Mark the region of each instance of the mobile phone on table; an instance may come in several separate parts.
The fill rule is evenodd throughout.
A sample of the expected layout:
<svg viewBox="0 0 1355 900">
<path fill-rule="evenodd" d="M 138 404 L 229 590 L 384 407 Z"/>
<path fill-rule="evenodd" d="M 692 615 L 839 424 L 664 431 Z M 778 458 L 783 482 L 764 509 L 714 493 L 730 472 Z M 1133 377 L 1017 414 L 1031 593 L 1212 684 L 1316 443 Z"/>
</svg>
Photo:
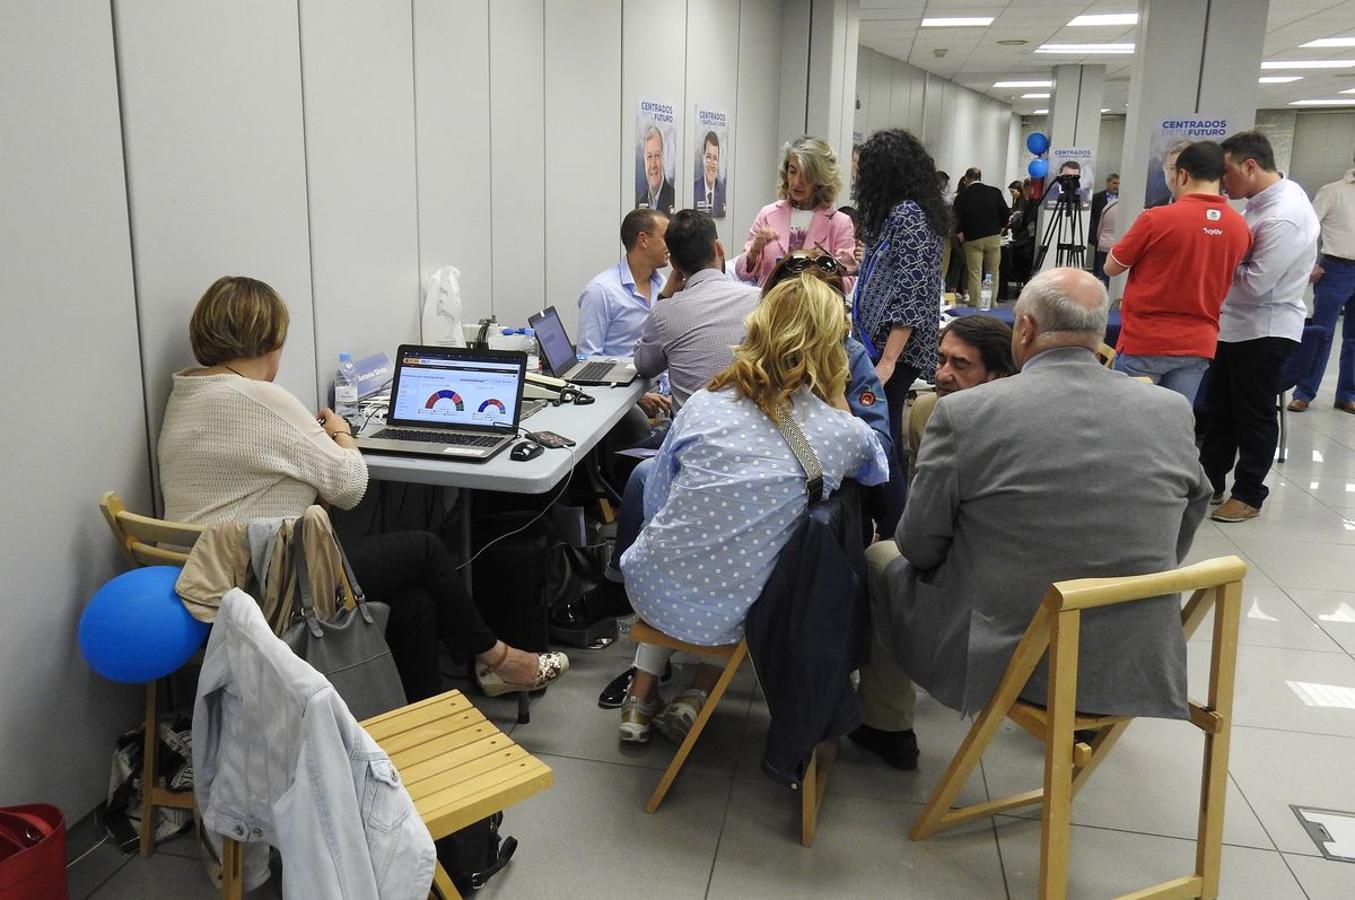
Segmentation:
<svg viewBox="0 0 1355 900">
<path fill-rule="evenodd" d="M 550 431 L 538 431 L 530 434 L 531 439 L 545 447 L 550 448 L 572 447 L 576 445 L 575 441 Z"/>
</svg>

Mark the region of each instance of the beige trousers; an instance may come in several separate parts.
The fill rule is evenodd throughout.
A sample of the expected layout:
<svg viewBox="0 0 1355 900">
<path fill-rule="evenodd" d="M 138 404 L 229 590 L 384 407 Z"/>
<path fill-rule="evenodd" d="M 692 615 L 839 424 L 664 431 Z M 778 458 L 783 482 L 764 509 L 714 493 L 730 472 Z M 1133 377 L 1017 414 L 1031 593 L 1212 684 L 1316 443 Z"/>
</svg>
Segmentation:
<svg viewBox="0 0 1355 900">
<path fill-rule="evenodd" d="M 999 235 L 964 241 L 963 246 L 967 268 L 969 305 L 977 306 L 985 270 L 993 275 L 994 282 L 993 294 L 996 298 L 1001 254 L 1001 239 Z"/>
<path fill-rule="evenodd" d="M 864 724 L 883 731 L 903 731 L 912 729 L 916 689 L 883 642 L 878 628 L 872 628 L 873 636 L 870 662 L 861 668 L 858 692 Z M 889 601 L 885 572 L 890 562 L 902 555 L 893 539 L 887 538 L 867 548 L 868 582 L 873 622 L 884 622 Z"/>
</svg>

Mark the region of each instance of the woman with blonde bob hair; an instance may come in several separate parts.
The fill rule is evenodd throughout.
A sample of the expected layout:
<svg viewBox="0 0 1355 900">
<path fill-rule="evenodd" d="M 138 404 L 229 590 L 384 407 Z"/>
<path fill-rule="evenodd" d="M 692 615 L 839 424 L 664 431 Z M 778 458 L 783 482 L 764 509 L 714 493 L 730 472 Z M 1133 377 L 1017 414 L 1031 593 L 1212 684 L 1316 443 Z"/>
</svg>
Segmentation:
<svg viewBox="0 0 1355 900">
<path fill-rule="evenodd" d="M 843 183 L 837 155 L 827 142 L 811 136 L 803 136 L 783 146 L 778 185 L 778 200 L 762 208 L 751 225 L 743 253 L 735 265 L 735 276 L 748 283 L 763 284 L 779 260 L 796 250 L 820 248 L 843 264 L 849 274 L 855 271 L 855 232 L 851 218 L 833 207 Z M 846 278 L 843 292 L 850 294 L 853 280 Z"/>
<path fill-rule="evenodd" d="M 802 435 L 822 465 L 824 493 L 834 492 L 847 477 L 869 486 L 888 479 L 888 459 L 874 430 L 850 413 L 844 393 L 849 374 L 844 341 L 848 326 L 840 293 L 807 272 L 787 279 L 770 291 L 747 320 L 747 336 L 733 351 L 735 361 L 683 405 L 657 455 L 645 488 L 645 527 L 620 561 L 633 608 L 647 623 L 682 641 L 707 646 L 735 643 L 742 637 L 744 620 L 807 508 L 804 471 L 778 425 Z M 703 666 L 692 688 L 679 695 L 657 719 L 657 682 L 670 653 L 663 648 L 641 644 L 634 681 L 622 706 L 621 740 L 635 742 L 648 741 L 651 720 L 667 736 L 680 742 L 692 725 L 719 673 Z"/>
</svg>

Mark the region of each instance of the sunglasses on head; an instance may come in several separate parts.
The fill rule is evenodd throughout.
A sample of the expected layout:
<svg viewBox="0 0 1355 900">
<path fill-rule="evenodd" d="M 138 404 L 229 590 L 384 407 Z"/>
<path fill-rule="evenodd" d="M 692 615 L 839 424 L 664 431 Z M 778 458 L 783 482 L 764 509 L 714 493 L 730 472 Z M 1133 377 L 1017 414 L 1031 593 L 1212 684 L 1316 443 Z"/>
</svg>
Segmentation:
<svg viewBox="0 0 1355 900">
<path fill-rule="evenodd" d="M 804 272 L 812 266 L 816 266 L 825 273 L 834 274 L 838 272 L 840 267 L 838 263 L 833 257 L 826 255 L 811 256 L 807 255 L 788 256 L 784 262 L 785 269 L 790 272 L 798 274 Z"/>
</svg>

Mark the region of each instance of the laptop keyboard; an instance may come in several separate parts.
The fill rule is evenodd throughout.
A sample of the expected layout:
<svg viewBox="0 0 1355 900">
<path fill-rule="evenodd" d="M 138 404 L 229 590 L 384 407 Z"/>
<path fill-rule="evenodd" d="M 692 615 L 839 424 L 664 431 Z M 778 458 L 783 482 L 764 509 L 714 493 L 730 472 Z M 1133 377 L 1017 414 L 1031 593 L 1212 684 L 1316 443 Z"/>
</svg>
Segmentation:
<svg viewBox="0 0 1355 900">
<path fill-rule="evenodd" d="M 594 380 L 601 379 L 607 376 L 615 366 L 615 363 L 605 362 L 590 362 L 571 374 L 571 378 L 577 380 Z"/>
<path fill-rule="evenodd" d="M 386 439 L 412 441 L 471 447 L 486 447 L 496 445 L 508 435 L 471 435 L 459 433 L 405 429 L 384 429 L 370 436 L 375 439 Z"/>
</svg>

